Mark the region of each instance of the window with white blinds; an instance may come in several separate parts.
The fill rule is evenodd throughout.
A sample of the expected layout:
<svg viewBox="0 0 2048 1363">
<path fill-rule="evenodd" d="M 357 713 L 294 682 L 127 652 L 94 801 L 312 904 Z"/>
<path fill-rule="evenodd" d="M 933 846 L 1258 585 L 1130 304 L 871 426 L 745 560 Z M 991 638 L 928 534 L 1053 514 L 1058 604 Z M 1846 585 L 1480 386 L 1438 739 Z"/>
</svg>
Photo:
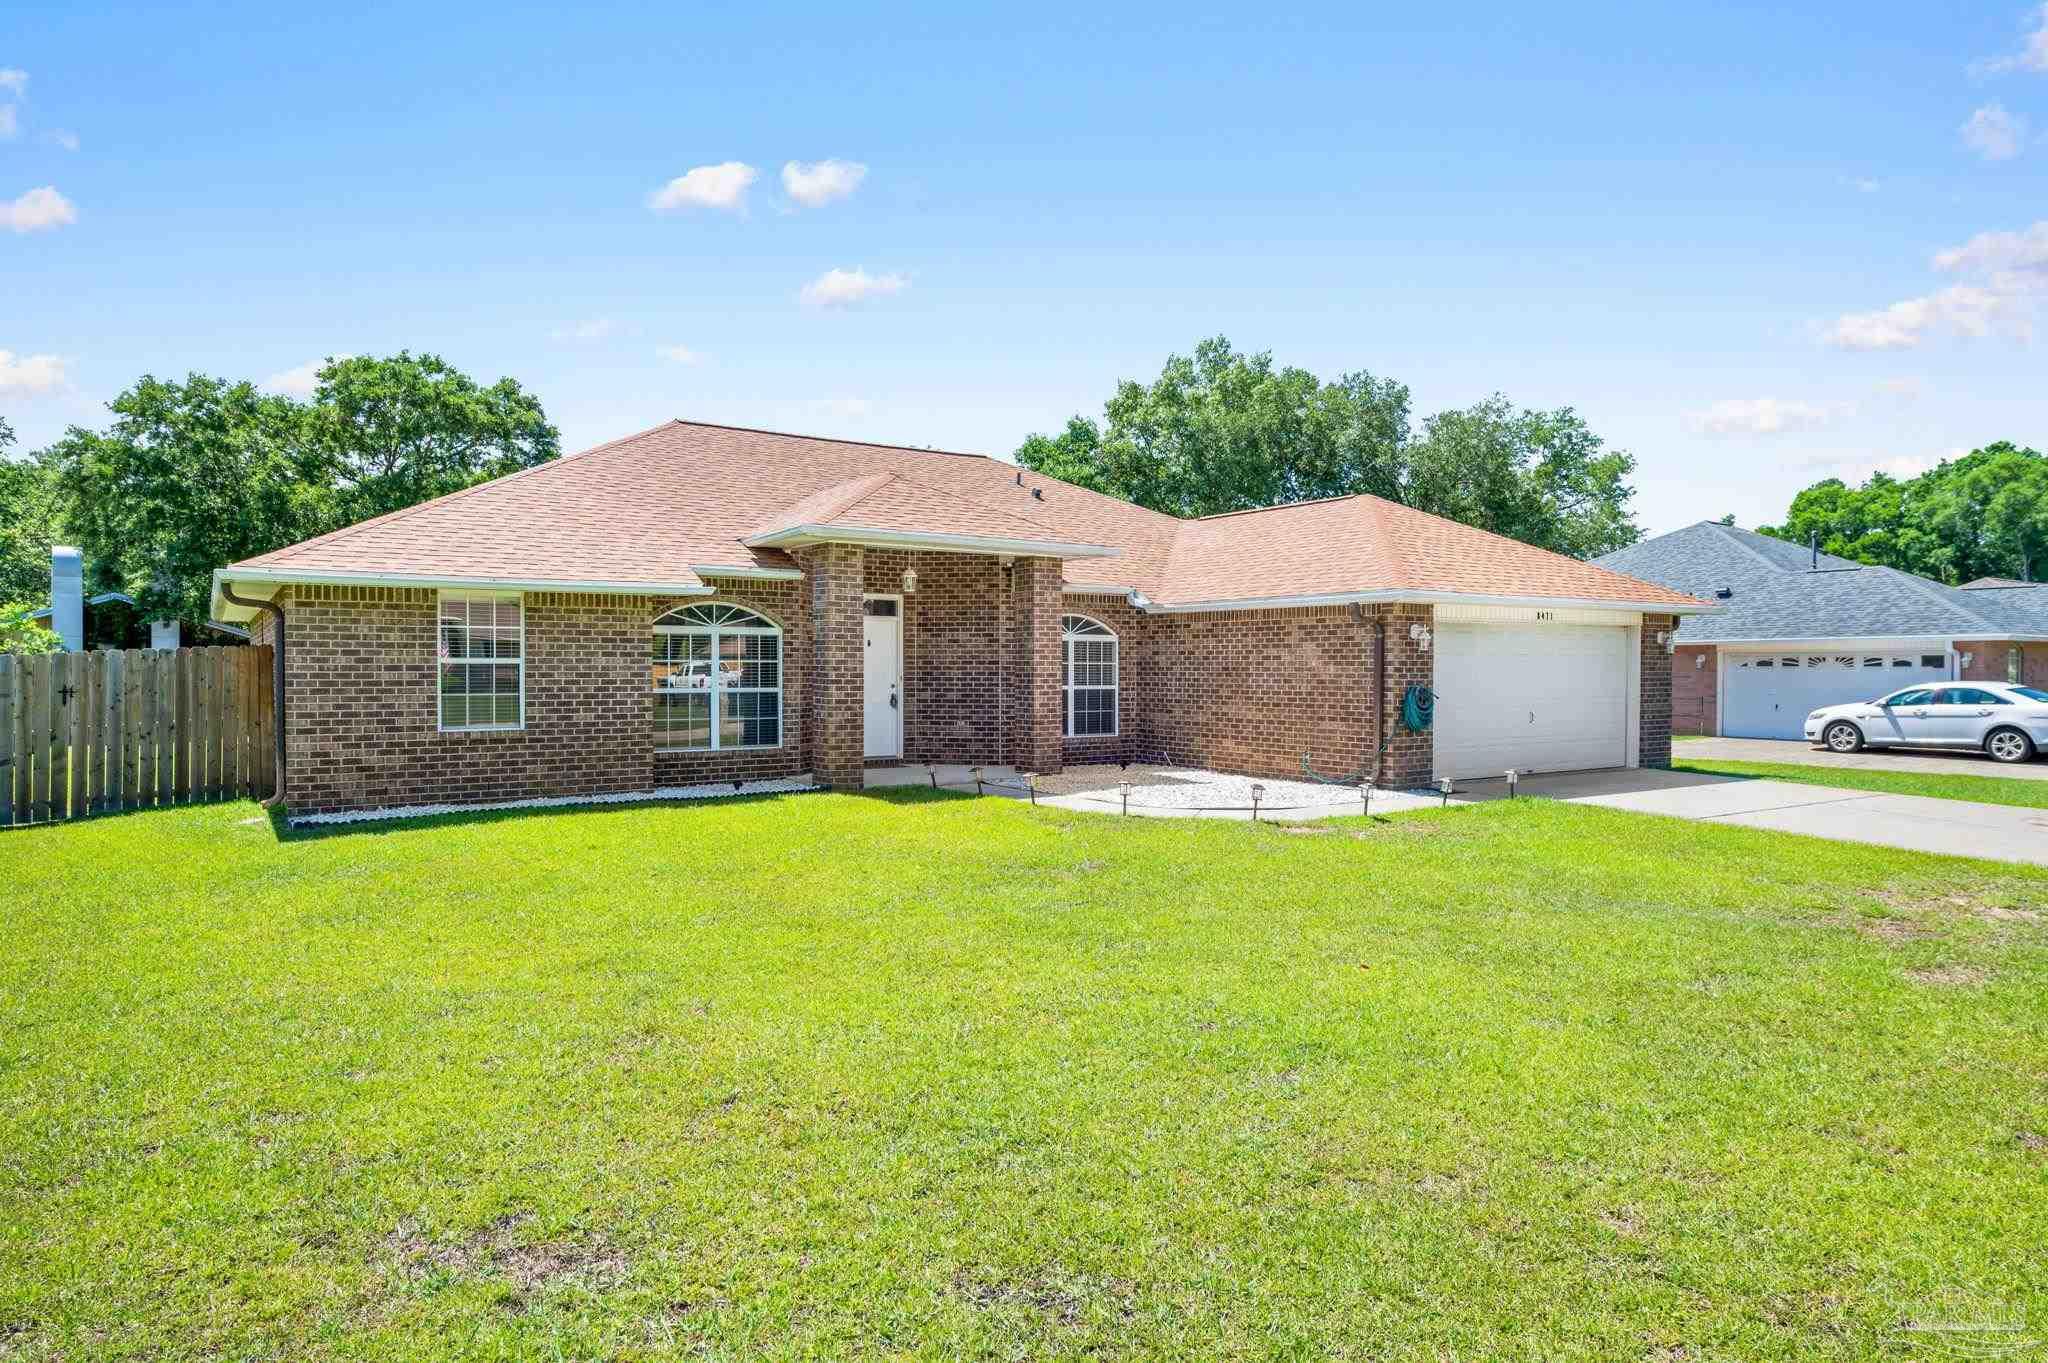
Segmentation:
<svg viewBox="0 0 2048 1363">
<path fill-rule="evenodd" d="M 520 593 L 448 590 L 438 594 L 438 724 L 442 731 L 516 729 L 523 727 L 523 602 Z"/>
<path fill-rule="evenodd" d="M 1118 733 L 1119 685 L 1119 640 L 1104 624 L 1089 617 L 1070 615 L 1061 620 L 1065 661 L 1063 684 L 1066 737 L 1114 736 Z"/>
</svg>

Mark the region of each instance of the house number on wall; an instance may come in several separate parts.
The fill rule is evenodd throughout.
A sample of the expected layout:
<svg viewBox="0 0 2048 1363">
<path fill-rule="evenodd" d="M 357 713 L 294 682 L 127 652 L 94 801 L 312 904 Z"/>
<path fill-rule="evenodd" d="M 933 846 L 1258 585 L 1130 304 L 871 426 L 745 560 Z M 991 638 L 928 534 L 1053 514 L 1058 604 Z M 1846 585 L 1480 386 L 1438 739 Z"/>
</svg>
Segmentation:
<svg viewBox="0 0 2048 1363">
<path fill-rule="evenodd" d="M 1535 612 L 1535 620 L 1538 622 L 1549 622 L 1554 620 L 1554 612 L 1545 610 L 1539 610 Z"/>
</svg>

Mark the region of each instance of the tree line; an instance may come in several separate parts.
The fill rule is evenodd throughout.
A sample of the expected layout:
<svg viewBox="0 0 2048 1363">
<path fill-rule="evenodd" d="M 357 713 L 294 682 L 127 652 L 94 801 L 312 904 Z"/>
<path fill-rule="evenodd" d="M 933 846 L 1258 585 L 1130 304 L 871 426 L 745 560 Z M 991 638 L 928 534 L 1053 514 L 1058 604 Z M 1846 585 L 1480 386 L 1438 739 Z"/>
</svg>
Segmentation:
<svg viewBox="0 0 2048 1363">
<path fill-rule="evenodd" d="M 1220 336 L 1201 341 L 1190 356 L 1173 355 L 1152 384 L 1118 383 L 1100 421 L 1076 414 L 1057 435 L 1032 434 L 1015 452 L 1018 462 L 1031 469 L 1178 516 L 1202 516 L 1308 499 L 1367 493 L 1573 556 L 1594 557 L 1635 542 L 1642 533 L 1630 515 L 1632 454 L 1608 448 L 1573 409 L 1519 410 L 1501 395 L 1413 422 L 1408 386 L 1360 370 L 1327 382 L 1299 367 L 1276 367 L 1270 353 L 1244 354 Z"/>
<path fill-rule="evenodd" d="M 2036 582 L 2048 575 L 2048 455 L 2001 440 L 1905 480 L 1875 472 L 1859 487 L 1831 477 L 1797 493 L 1782 525 L 1759 527 L 1761 533 L 1807 545 L 1817 535 L 1822 551 L 1859 562 L 1889 566 L 1955 585 L 1988 576 Z"/>
<path fill-rule="evenodd" d="M 110 403 L 111 422 L 101 432 L 73 427 L 53 444 L 25 458 L 0 458 L 0 602 L 41 604 L 48 597 L 51 544 L 73 542 L 85 552 L 87 592 L 124 591 L 150 616 L 202 624 L 207 617 L 214 568 L 558 457 L 559 435 L 537 399 L 510 378 L 485 387 L 433 354 L 392 356 L 333 359 L 323 366 L 308 400 L 264 392 L 253 383 L 192 374 L 180 383 L 145 375 Z M 0 421 L 0 457 L 14 444 L 14 432 Z M 20 609 L 0 615 L 22 628 Z"/>
</svg>

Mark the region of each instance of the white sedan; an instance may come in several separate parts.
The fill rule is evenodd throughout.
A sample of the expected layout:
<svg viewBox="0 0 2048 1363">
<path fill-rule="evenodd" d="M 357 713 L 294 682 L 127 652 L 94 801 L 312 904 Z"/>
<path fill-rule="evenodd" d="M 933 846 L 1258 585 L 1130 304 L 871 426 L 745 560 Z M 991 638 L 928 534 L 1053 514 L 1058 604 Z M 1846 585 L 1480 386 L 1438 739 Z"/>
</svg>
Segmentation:
<svg viewBox="0 0 2048 1363">
<path fill-rule="evenodd" d="M 1804 721 L 1805 738 L 1838 753 L 1851 753 L 1863 748 L 1897 746 L 1976 749 L 2003 763 L 2027 762 L 2048 745 L 2048 692 L 2025 686 L 1981 682 L 1910 686 L 1873 701 L 1834 705 L 1815 710 Z"/>
</svg>

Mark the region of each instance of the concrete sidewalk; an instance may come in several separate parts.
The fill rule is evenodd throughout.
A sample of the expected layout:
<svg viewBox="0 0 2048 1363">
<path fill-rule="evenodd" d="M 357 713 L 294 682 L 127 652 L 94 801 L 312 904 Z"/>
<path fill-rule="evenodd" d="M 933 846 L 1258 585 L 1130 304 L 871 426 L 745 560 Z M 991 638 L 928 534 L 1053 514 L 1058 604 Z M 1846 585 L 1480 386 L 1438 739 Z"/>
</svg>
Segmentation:
<svg viewBox="0 0 2048 1363">
<path fill-rule="evenodd" d="M 1798 740 L 1704 738 L 1674 740 L 1673 760 L 1722 760 L 1793 764 L 1833 768 L 1894 771 L 1938 775 L 1973 775 L 2048 780 L 2048 759 L 2010 765 L 1996 762 L 1982 754 L 1963 750 L 1895 749 L 1868 749 L 1854 754 L 1837 754 Z"/>
<path fill-rule="evenodd" d="M 1526 777 L 1520 784 L 1521 794 L 1682 818 L 1728 823 L 1927 852 L 2048 865 L 2048 810 L 1879 793 L 1786 782 L 1645 769 Z M 1506 797 L 1504 780 L 1468 782 L 1453 799 L 1475 802 Z"/>
</svg>

